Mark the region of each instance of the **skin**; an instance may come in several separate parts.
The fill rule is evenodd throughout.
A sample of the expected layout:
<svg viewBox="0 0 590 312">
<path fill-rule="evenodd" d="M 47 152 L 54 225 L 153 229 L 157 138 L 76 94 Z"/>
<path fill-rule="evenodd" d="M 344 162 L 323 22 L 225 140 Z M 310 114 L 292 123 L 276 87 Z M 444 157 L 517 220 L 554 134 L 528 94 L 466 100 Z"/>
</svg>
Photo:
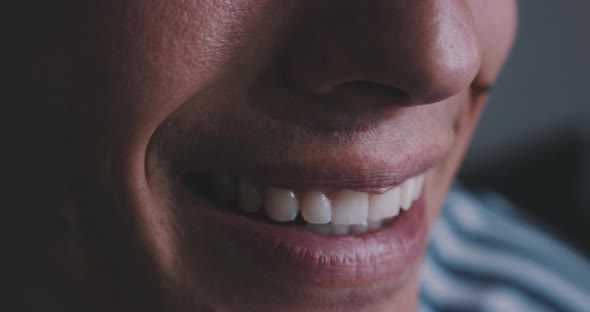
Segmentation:
<svg viewBox="0 0 590 312">
<path fill-rule="evenodd" d="M 221 171 L 239 155 L 245 160 L 279 167 L 286 162 L 339 162 L 358 163 L 367 159 L 377 163 L 389 157 L 401 160 L 420 141 L 434 146 L 448 146 L 442 159 L 428 172 L 426 201 L 429 224 L 433 223 L 465 152 L 491 87 L 505 61 L 514 36 L 516 4 L 514 0 L 334 1 L 104 0 L 82 5 L 75 1 L 39 2 L 35 8 L 15 7 L 10 20 L 15 30 L 9 38 L 9 73 L 16 85 L 10 89 L 4 115 L 11 117 L 3 123 L 2 186 L 7 193 L 0 199 L 4 214 L 0 221 L 6 257 L 2 261 L 3 285 L 34 300 L 27 306 L 15 296 L 3 301 L 9 307 L 66 311 L 288 311 L 415 311 L 417 296 L 417 265 L 409 268 L 404 278 L 393 282 L 339 289 L 310 289 L 304 284 L 274 282 L 257 274 L 256 263 L 234 260 L 231 243 L 218 240 L 200 224 L 198 217 L 180 209 L 173 185 L 178 170 L 215 168 Z M 368 167 L 359 171 L 368 178 L 378 174 Z"/>
</svg>

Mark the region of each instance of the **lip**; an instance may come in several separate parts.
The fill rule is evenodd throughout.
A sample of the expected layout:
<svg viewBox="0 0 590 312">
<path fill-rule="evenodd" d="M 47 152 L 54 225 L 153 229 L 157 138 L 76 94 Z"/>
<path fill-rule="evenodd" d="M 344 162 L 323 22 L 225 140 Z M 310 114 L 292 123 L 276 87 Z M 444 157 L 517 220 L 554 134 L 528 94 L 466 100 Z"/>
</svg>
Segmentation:
<svg viewBox="0 0 590 312">
<path fill-rule="evenodd" d="M 198 209 L 198 215 L 219 237 L 231 243 L 237 253 L 259 265 L 268 277 L 277 280 L 285 279 L 295 283 L 325 289 L 334 289 L 365 286 L 372 284 L 401 282 L 409 274 L 415 271 L 418 262 L 426 244 L 426 233 L 427 226 L 425 208 L 425 194 L 427 190 L 423 191 L 421 197 L 415 201 L 411 209 L 405 211 L 384 228 L 358 236 L 321 236 L 293 226 L 283 226 L 266 223 L 231 212 L 200 196 L 184 182 L 177 189 L 183 203 L 187 204 L 186 209 Z"/>
<path fill-rule="evenodd" d="M 180 161 L 180 165 L 175 167 L 174 172 L 182 177 L 202 173 L 206 167 L 206 172 L 214 172 L 219 175 L 246 177 L 252 182 L 259 185 L 268 185 L 297 191 L 310 189 L 323 190 L 330 192 L 342 189 L 379 194 L 399 185 L 408 179 L 426 171 L 435 166 L 447 156 L 450 145 L 418 145 L 414 151 L 396 154 L 387 159 L 380 159 L 372 155 L 354 156 L 349 155 L 345 158 L 328 157 L 324 159 L 297 162 L 287 160 L 280 161 L 288 157 L 261 158 L 263 154 L 256 160 L 244 155 L 242 160 L 238 161 L 234 158 L 225 159 L 223 155 L 214 160 L 204 159 L 197 157 L 189 157 Z"/>
<path fill-rule="evenodd" d="M 238 144 L 223 138 L 209 141 L 198 150 L 187 145 L 175 152 L 173 157 L 163 165 L 169 176 L 167 180 L 179 214 L 187 224 L 187 229 L 194 229 L 195 241 L 190 238 L 182 241 L 186 244 L 195 243 L 196 247 L 186 246 L 184 250 L 202 250 L 204 244 L 215 257 L 225 257 L 210 265 L 234 265 L 235 259 L 240 259 L 240 270 L 232 275 L 266 279 L 268 285 L 293 285 L 294 289 L 336 290 L 397 287 L 416 274 L 427 240 L 427 208 L 428 189 L 424 187 L 421 197 L 415 201 L 412 207 L 383 228 L 358 236 L 320 236 L 302 229 L 269 224 L 231 212 L 199 194 L 186 181 L 187 175 L 203 173 L 247 178 L 256 184 L 279 187 L 296 191 L 301 190 L 348 189 L 373 193 L 381 193 L 417 175 L 426 174 L 427 185 L 429 171 L 445 159 L 452 145 L 452 136 L 438 137 L 422 136 L 422 132 L 410 132 L 407 139 L 401 139 L 402 133 L 392 132 L 391 140 L 377 140 L 380 145 L 366 145 L 370 137 L 366 132 L 350 137 L 350 144 L 339 144 L 325 136 L 309 137 L 309 143 L 304 142 L 305 135 L 286 138 L 277 131 L 279 137 L 260 135 L 264 140 Z"/>
</svg>

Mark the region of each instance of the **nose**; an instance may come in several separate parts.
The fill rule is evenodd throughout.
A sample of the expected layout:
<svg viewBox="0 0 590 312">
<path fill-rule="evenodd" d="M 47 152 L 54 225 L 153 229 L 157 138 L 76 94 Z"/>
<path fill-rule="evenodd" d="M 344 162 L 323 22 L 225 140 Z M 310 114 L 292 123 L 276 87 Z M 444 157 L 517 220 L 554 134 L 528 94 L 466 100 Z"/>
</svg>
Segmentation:
<svg viewBox="0 0 590 312">
<path fill-rule="evenodd" d="M 293 44 L 289 46 L 285 73 L 287 77 L 298 90 L 308 94 L 326 96 L 346 105 L 376 105 L 381 106 L 400 105 L 405 106 L 427 104 L 441 101 L 466 89 L 477 74 L 481 60 L 481 54 L 469 5 L 463 0 L 374 0 L 368 1 L 346 0 L 313 1 L 300 17 Z"/>
</svg>

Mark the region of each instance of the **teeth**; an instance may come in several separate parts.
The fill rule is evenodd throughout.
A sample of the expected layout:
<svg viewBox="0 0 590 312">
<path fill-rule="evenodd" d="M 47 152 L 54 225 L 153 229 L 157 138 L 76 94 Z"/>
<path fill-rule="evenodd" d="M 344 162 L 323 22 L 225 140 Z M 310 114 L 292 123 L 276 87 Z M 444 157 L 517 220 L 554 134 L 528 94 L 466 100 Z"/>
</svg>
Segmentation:
<svg viewBox="0 0 590 312">
<path fill-rule="evenodd" d="M 407 179 L 401 186 L 401 195 L 400 193 L 401 208 L 404 210 L 408 210 L 411 206 L 413 201 L 414 195 L 414 179 Z"/>
<path fill-rule="evenodd" d="M 359 224 L 351 225 L 349 229 L 349 233 L 351 234 L 355 234 L 357 235 L 366 233 L 369 229 L 368 228 L 368 224 L 366 223 L 362 223 L 364 224 Z"/>
<path fill-rule="evenodd" d="M 376 221 L 367 223 L 350 225 L 328 224 L 316 224 L 308 223 L 304 225 L 305 229 L 309 231 L 323 236 L 338 235 L 351 235 L 349 234 L 358 235 L 363 234 L 377 229 L 381 227 L 384 222 L 382 221 Z"/>
<path fill-rule="evenodd" d="M 358 192 L 346 190 L 338 194 L 334 201 L 332 209 L 332 224 L 348 225 L 365 223 L 367 221 L 368 211 L 368 193 L 364 192 Z"/>
<path fill-rule="evenodd" d="M 349 234 L 349 230 L 350 226 L 349 225 L 333 224 L 332 225 L 332 235 L 345 235 Z"/>
<path fill-rule="evenodd" d="M 414 201 L 421 196 L 425 176 L 421 175 L 407 180 L 400 185 L 382 194 L 372 194 L 348 190 L 343 190 L 330 200 L 325 194 L 319 191 L 309 191 L 298 195 L 292 190 L 270 187 L 265 190 L 263 199 L 257 187 L 244 179 L 240 179 L 236 186 L 236 180 L 226 176 L 215 177 L 213 181 L 215 197 L 226 206 L 230 206 L 236 202 L 239 210 L 248 213 L 256 213 L 262 206 L 270 219 L 280 222 L 286 222 L 295 221 L 300 210 L 304 221 L 303 225 L 307 230 L 320 235 L 347 235 L 354 234 L 358 235 L 378 229 L 393 219 L 400 213 L 400 209 L 406 211 L 410 209 Z"/>
<path fill-rule="evenodd" d="M 330 201 L 323 193 L 315 191 L 305 193 L 301 205 L 301 213 L 304 220 L 310 223 L 317 224 L 326 224 L 331 222 L 332 218 L 332 210 Z"/>
<path fill-rule="evenodd" d="M 239 201 L 238 206 L 239 204 L 239 209 L 243 211 L 248 213 L 252 213 L 257 212 L 261 205 L 261 198 L 259 193 L 255 186 L 246 181 L 242 179 L 239 183 Z"/>
<path fill-rule="evenodd" d="M 295 195 L 293 191 L 271 187 L 269 187 L 266 193 L 265 199 L 264 206 L 266 210 L 268 217 L 276 221 L 283 222 L 293 221 L 296 217 L 298 212 L 298 206 L 297 201 Z"/>
<path fill-rule="evenodd" d="M 399 214 L 400 206 L 400 195 L 401 191 L 399 187 L 397 187 L 382 194 L 370 194 L 369 204 L 368 221 L 375 221 L 395 216 Z"/>
<path fill-rule="evenodd" d="M 368 222 L 367 229 L 369 231 L 375 230 L 381 227 L 385 222 L 384 220 L 380 220 L 378 221 Z"/>
<path fill-rule="evenodd" d="M 414 194 L 413 199 L 415 200 L 419 198 L 422 192 L 424 180 L 424 175 L 421 175 L 415 178 L 414 187 Z"/>
<path fill-rule="evenodd" d="M 307 230 L 320 235 L 327 236 L 331 235 L 332 233 L 332 227 L 334 227 L 330 224 L 316 224 L 308 223 L 304 226 Z"/>
</svg>

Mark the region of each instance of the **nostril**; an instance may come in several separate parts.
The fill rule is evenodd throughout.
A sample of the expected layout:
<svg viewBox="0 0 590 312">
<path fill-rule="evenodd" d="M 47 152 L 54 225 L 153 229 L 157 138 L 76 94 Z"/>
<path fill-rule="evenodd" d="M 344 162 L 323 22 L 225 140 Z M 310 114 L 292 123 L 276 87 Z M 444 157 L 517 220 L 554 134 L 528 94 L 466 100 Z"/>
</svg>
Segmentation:
<svg viewBox="0 0 590 312">
<path fill-rule="evenodd" d="M 370 99 L 374 100 L 372 102 L 380 103 L 386 105 L 408 105 L 410 101 L 409 93 L 399 88 L 379 83 L 368 81 L 353 81 L 339 84 L 332 92 L 346 94 L 349 96 L 353 96 L 359 98 Z"/>
</svg>

